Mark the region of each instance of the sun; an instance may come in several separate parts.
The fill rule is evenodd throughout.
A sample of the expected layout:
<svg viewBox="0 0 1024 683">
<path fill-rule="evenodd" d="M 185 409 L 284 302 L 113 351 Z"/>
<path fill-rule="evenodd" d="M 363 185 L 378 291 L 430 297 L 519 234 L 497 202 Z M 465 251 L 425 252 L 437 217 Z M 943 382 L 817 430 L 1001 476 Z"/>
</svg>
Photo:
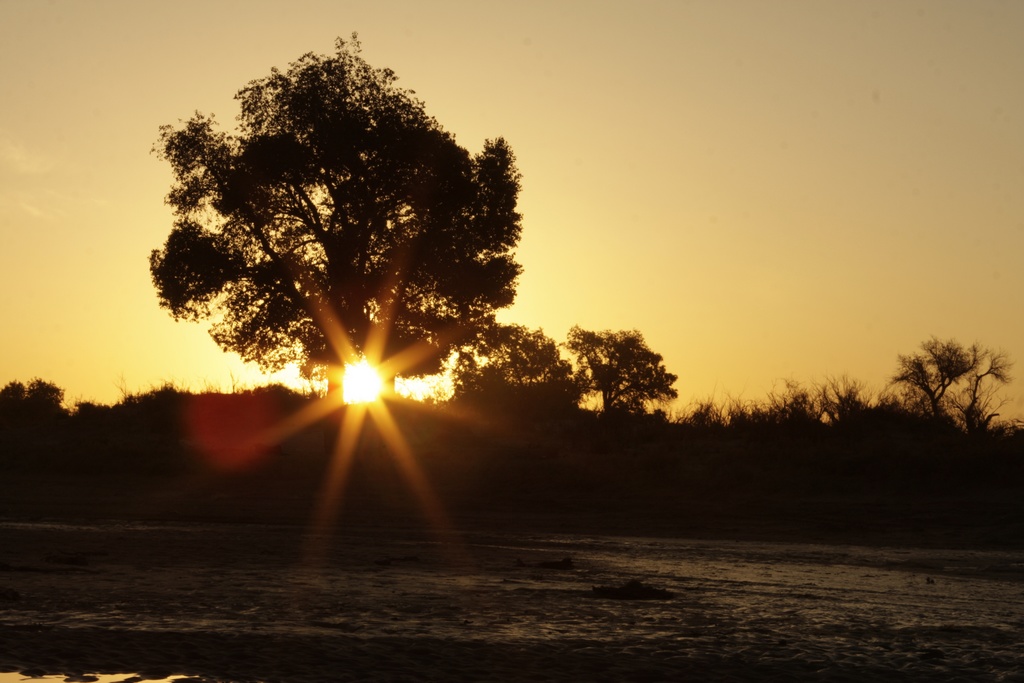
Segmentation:
<svg viewBox="0 0 1024 683">
<path fill-rule="evenodd" d="M 364 359 L 355 364 L 346 364 L 342 382 L 342 389 L 343 401 L 348 404 L 355 403 L 369 403 L 377 400 L 383 388 L 383 382 L 375 369 Z"/>
</svg>

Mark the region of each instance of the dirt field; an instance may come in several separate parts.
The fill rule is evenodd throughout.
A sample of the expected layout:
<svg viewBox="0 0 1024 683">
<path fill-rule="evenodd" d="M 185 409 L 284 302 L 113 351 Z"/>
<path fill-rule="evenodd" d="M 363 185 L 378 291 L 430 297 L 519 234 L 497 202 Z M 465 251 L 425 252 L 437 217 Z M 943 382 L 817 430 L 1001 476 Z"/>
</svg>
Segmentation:
<svg viewBox="0 0 1024 683">
<path fill-rule="evenodd" d="M 265 482 L 243 489 L 178 483 L 174 486 L 50 482 L 46 489 L 9 479 L 0 512 L 0 673 L 0 681 L 21 680 L 22 675 L 115 673 L 221 681 L 419 681 L 446 680 L 761 681 L 765 680 L 1024 681 L 1024 550 L 1010 502 L 987 513 L 945 515 L 941 509 L 909 508 L 894 520 L 890 509 L 830 507 L 759 516 L 754 508 L 680 507 L 673 512 L 566 504 L 562 510 L 512 510 L 480 504 L 452 512 L 444 529 L 411 507 L 390 506 L 357 497 L 327 525 L 311 525 L 316 495 L 291 489 L 289 496 Z M 632 582 L 650 590 L 645 601 L 617 591 Z"/>
</svg>

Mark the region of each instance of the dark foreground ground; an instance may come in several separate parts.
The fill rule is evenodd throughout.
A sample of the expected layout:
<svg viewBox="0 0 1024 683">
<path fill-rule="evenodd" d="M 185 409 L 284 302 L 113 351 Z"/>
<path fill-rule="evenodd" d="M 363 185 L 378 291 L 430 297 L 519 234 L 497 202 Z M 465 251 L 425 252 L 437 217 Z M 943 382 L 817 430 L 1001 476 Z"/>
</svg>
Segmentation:
<svg viewBox="0 0 1024 683">
<path fill-rule="evenodd" d="M 427 470 L 419 487 L 398 467 L 356 469 L 335 506 L 324 505 L 324 476 L 272 468 L 249 474 L 68 475 L 57 472 L 5 472 L 0 489 L 0 671 L 40 674 L 139 673 L 154 678 L 180 674 L 211 681 L 417 681 L 450 680 L 761 681 L 766 680 L 1021 681 L 1024 670 L 1024 504 L 1011 488 L 959 495 L 871 493 L 729 495 L 722 489 L 650 492 L 624 481 L 591 486 L 562 484 L 560 466 L 537 461 L 501 475 L 466 472 L 447 478 Z M 633 580 L 655 590 L 653 600 L 622 600 L 593 588 L 620 588 Z"/>
</svg>

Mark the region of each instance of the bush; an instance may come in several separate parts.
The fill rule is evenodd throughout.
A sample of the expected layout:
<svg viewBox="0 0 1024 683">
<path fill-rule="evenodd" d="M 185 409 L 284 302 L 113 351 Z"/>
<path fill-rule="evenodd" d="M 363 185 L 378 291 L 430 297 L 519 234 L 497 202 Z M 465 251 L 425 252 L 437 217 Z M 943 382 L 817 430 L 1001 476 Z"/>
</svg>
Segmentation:
<svg viewBox="0 0 1024 683">
<path fill-rule="evenodd" d="M 35 377 L 26 385 L 18 381 L 12 381 L 0 390 L 0 426 L 4 428 L 32 425 L 50 422 L 65 417 L 69 414 L 64 404 L 64 390 L 56 385 Z"/>
</svg>

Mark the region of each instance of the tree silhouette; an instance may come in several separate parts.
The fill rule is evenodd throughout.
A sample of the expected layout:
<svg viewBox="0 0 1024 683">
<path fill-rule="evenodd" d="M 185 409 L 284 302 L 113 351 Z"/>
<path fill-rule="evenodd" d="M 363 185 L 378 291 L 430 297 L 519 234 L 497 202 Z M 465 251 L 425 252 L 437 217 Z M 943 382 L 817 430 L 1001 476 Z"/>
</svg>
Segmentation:
<svg viewBox="0 0 1024 683">
<path fill-rule="evenodd" d="M 350 42 L 338 39 L 334 56 L 306 54 L 283 71 L 274 68 L 268 77 L 250 82 L 236 94 L 241 110 L 237 133 L 220 132 L 213 117 L 198 113 L 179 128 L 164 125 L 154 151 L 171 165 L 175 180 L 167 199 L 176 220 L 163 248 L 151 252 L 150 269 L 161 303 L 177 320 L 212 320 L 211 335 L 221 347 L 272 371 L 294 361 L 310 374 L 331 364 L 350 362 L 369 352 L 386 359 L 413 347 L 400 370 L 405 376 L 434 372 L 455 346 L 493 319 L 494 310 L 512 304 L 520 267 L 512 258 L 521 230 L 516 204 L 520 181 L 512 151 L 503 139 L 485 141 L 482 151 L 472 156 L 428 114 L 413 92 L 397 88 L 395 73 L 365 63 L 355 34 Z"/>
<path fill-rule="evenodd" d="M 67 415 L 67 410 L 64 405 L 64 390 L 55 384 L 34 377 L 27 385 L 19 381 L 11 381 L 0 390 L 0 426 L 16 426 L 44 422 Z"/>
<path fill-rule="evenodd" d="M 967 433 L 973 435 L 988 432 L 994 419 L 999 416 L 998 410 L 1009 401 L 997 393 L 1001 387 L 1011 381 L 1010 371 L 1012 363 L 1004 352 L 981 347 L 974 343 L 967 351 L 971 362 L 971 370 L 965 375 L 961 385 L 950 396 L 953 409 L 957 419 Z"/>
<path fill-rule="evenodd" d="M 1009 371 L 1013 364 L 1004 352 L 991 350 L 976 343 L 967 348 L 955 340 L 940 340 L 933 337 L 921 345 L 921 353 L 898 356 L 898 368 L 891 381 L 906 391 L 910 404 L 934 419 L 954 422 L 970 434 L 985 432 L 998 414 L 997 410 L 1006 402 L 997 396 L 998 389 L 1010 381 Z"/>
<path fill-rule="evenodd" d="M 898 356 L 898 368 L 892 379 L 893 383 L 902 386 L 910 392 L 910 398 L 917 401 L 923 410 L 936 419 L 947 417 L 944 407 L 944 399 L 948 390 L 971 369 L 971 364 L 965 349 L 955 340 L 942 341 L 934 337 L 920 345 L 923 353 Z"/>
<path fill-rule="evenodd" d="M 624 411 L 631 413 L 644 413 L 650 404 L 674 399 L 678 394 L 672 386 L 678 377 L 665 369 L 662 356 L 649 349 L 640 331 L 586 331 L 575 325 L 569 332 L 566 347 L 575 357 L 577 378 L 585 392 L 600 395 L 602 412 Z"/>
<path fill-rule="evenodd" d="M 532 330 L 520 325 L 502 325 L 496 324 L 483 332 L 474 343 L 461 351 L 453 369 L 453 381 L 458 399 L 476 404 L 491 412 L 502 412 L 514 417 L 542 420 L 565 416 L 577 408 L 582 391 L 574 378 L 571 364 L 560 355 L 558 344 L 539 330 Z"/>
</svg>

